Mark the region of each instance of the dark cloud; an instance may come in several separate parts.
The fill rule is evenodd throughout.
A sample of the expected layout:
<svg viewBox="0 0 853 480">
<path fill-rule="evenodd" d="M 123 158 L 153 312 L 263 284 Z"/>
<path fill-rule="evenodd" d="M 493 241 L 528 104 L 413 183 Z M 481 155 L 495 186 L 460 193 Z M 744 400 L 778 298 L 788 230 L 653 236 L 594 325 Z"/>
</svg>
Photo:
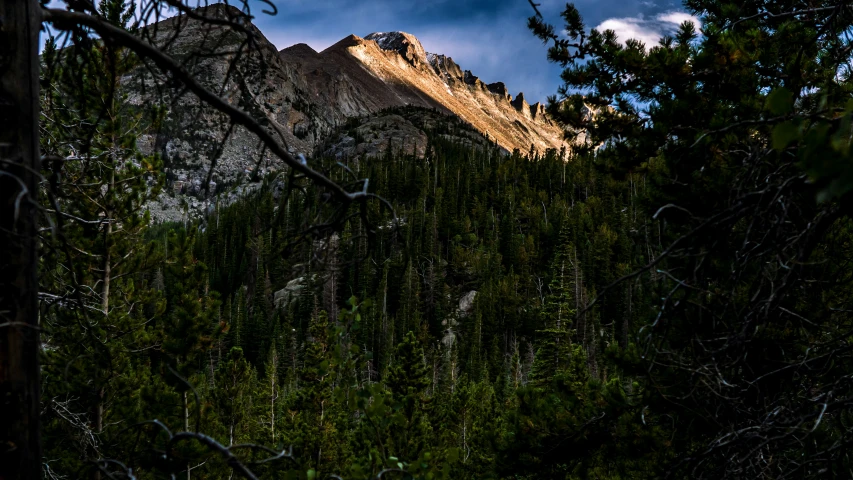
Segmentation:
<svg viewBox="0 0 853 480">
<path fill-rule="evenodd" d="M 319 51 L 350 34 L 362 36 L 378 31 L 406 31 L 418 37 L 427 51 L 449 55 L 464 69 L 470 70 L 486 82 L 503 81 L 514 95 L 522 90 L 530 101 L 544 100 L 558 89 L 560 68 L 546 61 L 546 47 L 526 29 L 526 21 L 532 10 L 527 0 L 427 0 L 415 1 L 393 0 L 280 0 L 276 2 L 280 14 L 272 18 L 261 14 L 256 22 L 267 37 L 280 49 L 298 43 L 306 43 Z M 621 0 L 580 0 L 575 2 L 589 27 L 595 27 L 610 19 L 628 19 L 623 24 L 646 28 L 644 34 L 654 33 L 656 23 L 647 21 L 664 13 L 682 9 L 668 0 L 651 0 L 628 2 Z M 565 5 L 565 0 L 536 0 L 547 20 L 559 25 L 559 14 Z"/>
</svg>

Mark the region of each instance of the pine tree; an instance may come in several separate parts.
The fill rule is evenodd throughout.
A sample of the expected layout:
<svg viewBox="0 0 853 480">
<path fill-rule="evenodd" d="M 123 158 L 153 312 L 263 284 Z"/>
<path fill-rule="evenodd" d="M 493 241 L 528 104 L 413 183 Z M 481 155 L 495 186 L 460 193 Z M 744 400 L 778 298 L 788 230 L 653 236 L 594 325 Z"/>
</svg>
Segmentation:
<svg viewBox="0 0 853 480">
<path fill-rule="evenodd" d="M 142 207 L 158 194 L 162 181 L 159 158 L 141 153 L 135 141 L 153 121 L 129 106 L 120 78 L 138 65 L 138 58 L 123 48 L 96 43 L 59 50 L 51 39 L 44 50 L 44 61 L 59 64 L 44 80 L 42 153 L 58 160 L 43 165 L 49 191 L 42 194 L 56 228 L 45 230 L 40 287 L 48 301 L 42 317 L 43 341 L 49 346 L 44 363 L 45 451 L 58 462 L 54 465 L 56 474 L 80 475 L 84 468 L 81 463 L 105 457 L 122 457 L 130 446 L 118 437 L 126 419 L 136 419 L 141 413 L 136 399 L 144 385 L 145 353 L 158 342 L 150 322 L 163 313 L 164 303 L 159 291 L 153 286 L 156 267 L 163 258 L 156 244 L 145 239 L 145 231 L 150 219 Z M 117 0 L 99 2 L 98 11 L 108 22 L 126 26 L 134 14 L 134 4 Z M 69 442 L 79 452 L 70 455 Z"/>
<path fill-rule="evenodd" d="M 251 419 L 253 406 L 257 399 L 253 390 L 256 382 L 256 373 L 254 369 L 245 358 L 242 351 L 239 347 L 232 347 L 226 359 L 220 365 L 216 372 L 215 381 L 216 387 L 213 391 L 212 399 L 227 446 L 251 440 L 253 432 Z"/>
<path fill-rule="evenodd" d="M 386 384 L 391 393 L 393 401 L 399 406 L 402 417 L 402 423 L 399 431 L 393 433 L 388 442 L 392 453 L 399 458 L 410 460 L 417 459 L 427 445 L 430 430 L 427 413 L 428 400 L 425 393 L 430 383 L 430 375 L 424 360 L 424 352 L 414 334 L 410 330 L 396 349 L 393 363 L 388 373 Z"/>
<path fill-rule="evenodd" d="M 485 478 L 494 476 L 495 453 L 491 446 L 501 435 L 503 424 L 501 416 L 497 406 L 494 388 L 487 382 L 470 382 L 466 378 L 459 382 L 450 399 L 449 407 L 452 411 L 452 422 L 454 445 L 460 452 L 460 458 L 456 474 L 466 478 Z"/>
<path fill-rule="evenodd" d="M 195 372 L 204 371 L 208 353 L 215 339 L 226 327 L 219 320 L 219 302 L 217 292 L 210 292 L 207 284 L 208 274 L 205 266 L 192 255 L 196 238 L 183 232 L 172 232 L 169 237 L 169 256 L 166 263 L 166 284 L 167 309 L 164 317 L 159 323 L 164 339 L 162 350 L 168 357 L 166 361 L 171 369 L 171 375 L 164 373 L 182 397 L 182 414 L 184 430 L 189 430 L 190 416 L 189 391 L 192 387 Z"/>
<path fill-rule="evenodd" d="M 264 368 L 264 376 L 259 381 L 255 396 L 255 415 L 260 427 L 254 431 L 261 433 L 265 444 L 276 446 L 282 443 L 280 439 L 282 433 L 279 425 L 282 421 L 283 405 L 283 390 L 279 375 L 279 365 L 281 361 L 275 345 L 270 348 Z"/>
<path fill-rule="evenodd" d="M 403 332 L 411 331 L 418 332 L 418 336 L 424 337 L 427 332 L 421 314 L 421 281 L 413 261 L 409 260 L 402 281 L 401 290 L 400 307 L 398 313 L 397 321 L 398 331 L 397 333 L 401 338 L 406 335 Z"/>
<path fill-rule="evenodd" d="M 333 354 L 334 345 L 330 344 L 328 315 L 323 309 L 313 315 L 309 327 L 309 342 L 305 350 L 303 367 L 300 380 L 300 388 L 289 402 L 287 408 L 290 419 L 285 441 L 292 444 L 301 464 L 305 469 L 312 468 L 321 473 L 339 471 L 343 464 L 348 444 L 345 433 L 337 428 L 342 421 L 343 411 L 334 399 L 334 386 L 332 382 L 337 364 Z"/>
<path fill-rule="evenodd" d="M 564 225 L 560 237 L 560 242 L 551 267 L 552 276 L 549 287 L 549 293 L 542 308 L 541 315 L 544 328 L 537 331 L 538 347 L 531 375 L 532 379 L 539 384 L 546 383 L 565 367 L 571 356 L 573 330 L 569 329 L 573 325 L 578 306 L 578 291 L 580 287 L 579 274 L 580 267 L 573 246 L 569 240 L 568 223 L 564 218 Z"/>
</svg>

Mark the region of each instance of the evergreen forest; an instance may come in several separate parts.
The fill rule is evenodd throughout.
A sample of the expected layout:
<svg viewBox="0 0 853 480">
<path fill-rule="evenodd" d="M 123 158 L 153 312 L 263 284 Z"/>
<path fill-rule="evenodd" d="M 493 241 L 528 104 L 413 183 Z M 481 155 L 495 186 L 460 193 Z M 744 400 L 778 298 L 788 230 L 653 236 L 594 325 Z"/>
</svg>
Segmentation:
<svg viewBox="0 0 853 480">
<path fill-rule="evenodd" d="M 847 478 L 853 470 L 853 192 L 853 7 L 832 0 L 686 0 L 684 7 L 701 19 L 650 45 L 587 28 L 580 8 L 568 4 L 556 27 L 531 4 L 530 30 L 545 43 L 541 53 L 563 68 L 563 86 L 549 102 L 548 112 L 572 141 L 573 148 L 508 152 L 455 117 L 415 106 L 382 111 L 417 123 L 428 139 L 423 156 L 393 141 L 375 157 L 340 158 L 316 152 L 306 162 L 347 191 L 370 192 L 370 201 L 341 203 L 331 190 L 291 167 L 259 177 L 231 201 L 219 201 L 201 218 L 157 223 L 145 206 L 175 191 L 162 154 L 144 154 L 138 138 L 164 127 L 168 105 L 147 109 L 131 102 L 120 81 L 141 66 L 139 51 L 98 41 L 64 50 L 49 40 L 44 50 L 41 98 L 39 203 L 47 220 L 39 225 L 40 406 L 43 479 L 233 479 L 478 479 Z M 134 7 L 122 0 L 101 0 L 97 12 L 111 25 L 126 25 Z M 365 119 L 353 118 L 338 130 L 352 133 Z"/>
</svg>

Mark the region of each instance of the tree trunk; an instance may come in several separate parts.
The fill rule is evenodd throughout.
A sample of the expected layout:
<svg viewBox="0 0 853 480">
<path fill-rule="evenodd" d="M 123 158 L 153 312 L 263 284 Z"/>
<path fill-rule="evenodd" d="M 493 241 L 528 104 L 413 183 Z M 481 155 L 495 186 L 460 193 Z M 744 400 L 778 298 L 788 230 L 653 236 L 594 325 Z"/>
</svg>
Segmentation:
<svg viewBox="0 0 853 480">
<path fill-rule="evenodd" d="M 109 314 L 109 300 L 111 281 L 111 240 L 113 221 L 113 212 L 111 206 L 104 211 L 106 222 L 104 233 L 104 251 L 103 274 L 102 297 L 102 309 L 105 319 Z M 109 191 L 112 191 L 115 187 L 115 173 L 113 169 L 110 180 Z M 114 159 L 113 168 L 117 164 Z"/>
<path fill-rule="evenodd" d="M 0 253 L 0 379 L 0 476 L 0 480 L 31 480 L 41 479 L 39 363 L 39 346 L 37 296 L 36 208 L 38 182 L 37 173 L 40 169 L 38 135 L 38 40 L 40 19 L 38 2 L 31 0 L 1 0 L 0 5 Z"/>
<path fill-rule="evenodd" d="M 275 383 L 277 378 L 277 373 L 271 372 L 269 375 L 271 379 L 271 392 L 270 413 L 271 435 L 271 444 L 275 444 L 275 424 L 276 420 L 275 415 L 275 402 L 277 398 L 276 391 L 276 387 Z M 274 365 L 278 364 L 276 360 L 273 364 Z"/>
<path fill-rule="evenodd" d="M 189 420 L 188 397 L 188 393 L 185 389 L 182 394 L 182 399 L 184 427 L 184 431 L 189 432 Z M 186 474 L 187 473 L 186 479 L 191 480 L 191 471 L 190 464 L 188 461 L 187 466 Z"/>
<path fill-rule="evenodd" d="M 94 447 L 93 452 L 94 456 L 93 460 L 100 460 L 98 453 L 98 443 L 100 440 L 100 435 L 103 430 L 104 402 L 105 391 L 102 387 L 97 394 L 97 402 L 94 411 L 94 431 L 96 435 L 97 442 L 93 445 Z M 92 480 L 102 480 L 101 470 L 94 469 L 92 473 Z"/>
</svg>

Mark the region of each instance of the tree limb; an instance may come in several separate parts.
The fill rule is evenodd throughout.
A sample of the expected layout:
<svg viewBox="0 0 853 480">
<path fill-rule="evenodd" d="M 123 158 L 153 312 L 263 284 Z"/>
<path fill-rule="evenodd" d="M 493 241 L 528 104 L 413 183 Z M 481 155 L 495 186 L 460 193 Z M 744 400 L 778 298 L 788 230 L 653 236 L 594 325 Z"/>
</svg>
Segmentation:
<svg viewBox="0 0 853 480">
<path fill-rule="evenodd" d="M 72 30 L 78 26 L 88 27 L 103 38 L 108 39 L 131 50 L 141 57 L 150 59 L 162 70 L 171 74 L 202 101 L 228 116 L 232 122 L 245 128 L 257 136 L 268 149 L 292 168 L 302 173 L 316 184 L 330 190 L 334 196 L 345 203 L 368 198 L 364 192 L 349 193 L 335 182 L 319 172 L 298 161 L 258 122 L 246 112 L 230 104 L 206 88 L 173 58 L 155 46 L 142 40 L 126 30 L 109 23 L 102 19 L 88 14 L 57 9 L 42 8 L 43 21 L 51 23 L 59 30 Z"/>
</svg>

